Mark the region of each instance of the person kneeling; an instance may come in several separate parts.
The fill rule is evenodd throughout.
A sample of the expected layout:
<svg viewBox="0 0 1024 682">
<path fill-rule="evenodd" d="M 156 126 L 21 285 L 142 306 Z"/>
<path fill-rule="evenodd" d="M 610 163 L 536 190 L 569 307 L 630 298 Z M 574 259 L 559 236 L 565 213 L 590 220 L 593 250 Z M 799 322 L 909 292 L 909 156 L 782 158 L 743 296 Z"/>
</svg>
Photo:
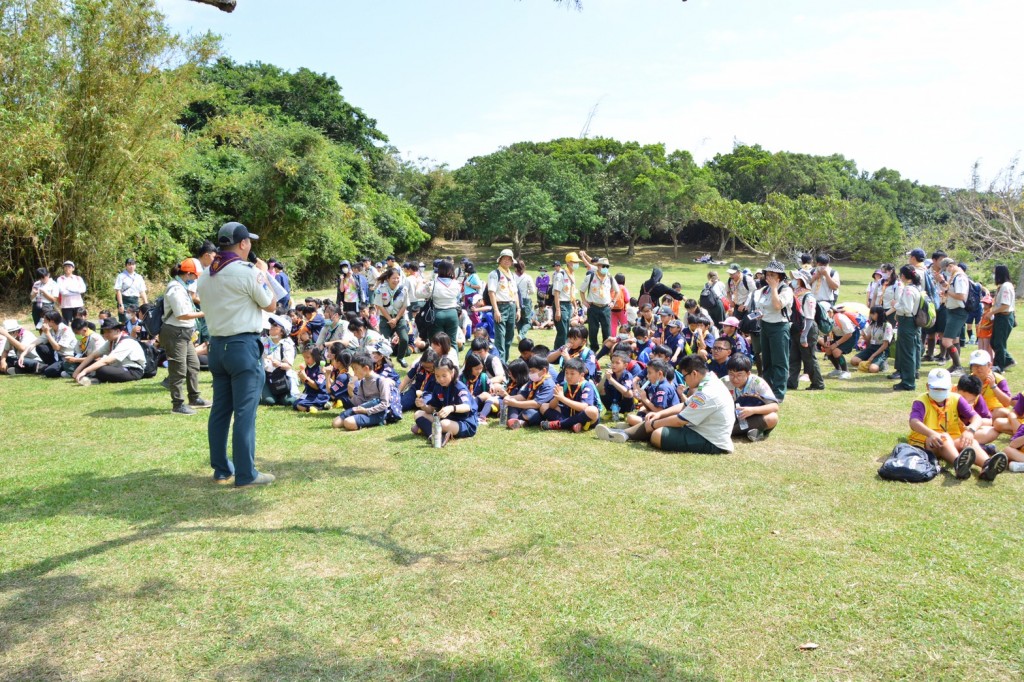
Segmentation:
<svg viewBox="0 0 1024 682">
<path fill-rule="evenodd" d="M 586 369 L 585 363 L 576 357 L 563 361 L 564 382 L 555 385 L 554 397 L 548 404 L 548 409 L 545 415 L 549 420 L 540 423 L 541 428 L 545 430 L 571 430 L 576 433 L 587 430 L 597 423 L 600 413 L 597 403 L 596 389 L 591 381 L 585 377 Z"/>
<path fill-rule="evenodd" d="M 706 361 L 698 355 L 691 355 L 684 358 L 680 363 L 688 395 L 683 402 L 665 410 L 648 414 L 643 423 L 623 431 L 614 430 L 602 425 L 597 426 L 596 435 L 599 439 L 621 442 L 628 440 L 649 440 L 652 446 L 667 451 L 706 454 L 720 454 L 731 453 L 734 449 L 731 436 L 736 418 L 732 398 L 727 388 L 717 376 L 708 373 Z"/>
<path fill-rule="evenodd" d="M 735 404 L 736 420 L 732 435 L 737 436 L 745 435 L 752 442 L 757 442 L 766 437 L 778 425 L 780 408 L 777 398 L 768 383 L 761 377 L 751 373 L 752 362 L 747 356 L 734 355 L 727 362 L 728 377 L 725 383 Z"/>
<path fill-rule="evenodd" d="M 351 372 L 357 383 L 352 400 L 354 407 L 343 412 L 333 420 L 333 427 L 353 431 L 368 427 L 379 426 L 385 423 L 391 407 L 392 391 L 395 387 L 393 381 L 376 374 L 373 370 L 374 361 L 367 352 L 358 352 L 352 357 Z"/>
<path fill-rule="evenodd" d="M 451 438 L 469 438 L 476 434 L 478 422 L 476 407 L 468 389 L 465 384 L 457 379 L 458 367 L 449 357 L 444 357 L 439 360 L 434 372 L 434 379 L 432 391 L 417 398 L 416 405 L 420 408 L 415 415 L 415 422 L 411 429 L 413 434 L 431 436 L 433 425 L 433 414 L 441 418 L 442 447 L 448 443 Z"/>
<path fill-rule="evenodd" d="M 981 418 L 970 406 L 964 397 L 951 392 L 952 383 L 950 373 L 942 368 L 936 368 L 929 373 L 927 381 L 928 391 L 913 402 L 909 423 L 911 432 L 908 438 L 910 444 L 928 451 L 952 465 L 957 479 L 965 479 L 970 477 L 972 466 L 976 463 L 981 467 L 980 480 L 991 481 L 1007 467 L 1007 457 L 1003 452 L 990 456 L 976 448 L 975 432 L 981 427 Z"/>
</svg>

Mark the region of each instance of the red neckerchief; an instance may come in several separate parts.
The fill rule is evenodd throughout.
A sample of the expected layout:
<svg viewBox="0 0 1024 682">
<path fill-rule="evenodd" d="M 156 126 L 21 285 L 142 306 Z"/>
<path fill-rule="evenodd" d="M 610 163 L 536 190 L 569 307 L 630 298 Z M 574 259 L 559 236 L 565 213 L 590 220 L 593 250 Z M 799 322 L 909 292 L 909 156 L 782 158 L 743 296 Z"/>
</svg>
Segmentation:
<svg viewBox="0 0 1024 682">
<path fill-rule="evenodd" d="M 210 275 L 213 276 L 215 275 L 232 262 L 241 260 L 240 256 L 233 252 L 222 252 L 217 253 L 210 267 Z"/>
</svg>

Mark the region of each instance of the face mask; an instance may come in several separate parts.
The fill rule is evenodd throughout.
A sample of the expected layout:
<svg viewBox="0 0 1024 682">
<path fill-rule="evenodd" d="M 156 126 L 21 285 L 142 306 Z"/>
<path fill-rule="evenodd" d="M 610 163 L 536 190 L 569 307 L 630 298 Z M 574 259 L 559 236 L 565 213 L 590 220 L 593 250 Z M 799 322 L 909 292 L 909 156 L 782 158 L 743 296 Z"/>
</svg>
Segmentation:
<svg viewBox="0 0 1024 682">
<path fill-rule="evenodd" d="M 577 267 L 577 265 L 576 263 L 572 263 L 568 265 L 569 270 L 571 271 L 575 271 Z"/>
<path fill-rule="evenodd" d="M 528 375 L 531 382 L 537 383 L 536 382 L 540 381 L 541 377 L 541 373 L 536 371 L 531 371 Z"/>
<path fill-rule="evenodd" d="M 349 271 L 349 269 L 347 268 L 342 268 L 341 270 L 342 274 L 347 274 Z"/>
<path fill-rule="evenodd" d="M 603 268 L 600 268 L 600 273 L 604 275 L 607 275 L 609 271 L 609 268 L 605 267 L 601 267 Z"/>
<path fill-rule="evenodd" d="M 75 337 L 79 342 L 83 340 L 84 338 L 84 336 L 79 334 L 76 334 Z"/>
<path fill-rule="evenodd" d="M 931 399 L 937 403 L 944 403 L 948 399 L 949 395 L 949 389 L 935 389 L 929 387 L 928 392 Z"/>
</svg>

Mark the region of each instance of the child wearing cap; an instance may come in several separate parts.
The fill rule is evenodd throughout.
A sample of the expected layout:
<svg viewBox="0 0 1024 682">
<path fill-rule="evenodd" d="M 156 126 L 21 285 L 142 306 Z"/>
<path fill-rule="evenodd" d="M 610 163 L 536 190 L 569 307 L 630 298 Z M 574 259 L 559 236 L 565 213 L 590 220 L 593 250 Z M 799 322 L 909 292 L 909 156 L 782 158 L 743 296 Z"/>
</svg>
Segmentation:
<svg viewBox="0 0 1024 682">
<path fill-rule="evenodd" d="M 910 444 L 927 450 L 952 465 L 956 479 L 967 479 L 970 475 L 972 466 L 977 463 L 981 468 L 979 480 L 991 481 L 1007 467 L 1007 457 L 1003 452 L 990 456 L 976 447 L 975 434 L 982 425 L 981 418 L 971 407 L 965 398 L 951 391 L 952 385 L 950 373 L 942 368 L 936 368 L 929 373 L 927 380 L 928 390 L 913 402 L 909 420 L 910 433 L 907 440 Z"/>
<path fill-rule="evenodd" d="M 1012 405 L 1013 400 L 1012 393 L 1004 376 L 994 371 L 990 354 L 983 350 L 974 350 L 969 357 L 970 375 L 978 378 L 982 386 L 981 397 L 989 409 L 994 424 L 997 430 L 1003 433 L 1012 434 L 1016 431 L 1018 424 Z"/>
</svg>

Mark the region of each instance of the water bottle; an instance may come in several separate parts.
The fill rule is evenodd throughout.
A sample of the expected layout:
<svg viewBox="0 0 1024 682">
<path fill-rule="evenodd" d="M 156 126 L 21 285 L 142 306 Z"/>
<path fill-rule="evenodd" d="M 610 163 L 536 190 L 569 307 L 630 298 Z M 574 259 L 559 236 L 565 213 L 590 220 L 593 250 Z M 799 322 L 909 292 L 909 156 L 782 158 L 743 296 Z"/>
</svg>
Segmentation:
<svg viewBox="0 0 1024 682">
<path fill-rule="evenodd" d="M 748 421 L 741 416 L 741 408 L 737 407 L 735 411 L 738 424 L 740 429 L 744 431 L 748 430 L 749 426 Z"/>
<path fill-rule="evenodd" d="M 508 419 L 508 408 L 506 403 L 502 398 L 499 402 L 499 423 L 506 424 Z"/>
<path fill-rule="evenodd" d="M 442 448 L 442 436 L 443 436 L 440 416 L 436 411 L 433 415 L 431 434 L 431 442 L 433 448 Z"/>
<path fill-rule="evenodd" d="M 613 402 L 611 406 L 611 416 L 612 422 L 618 422 L 620 414 L 620 406 L 618 402 Z"/>
</svg>

